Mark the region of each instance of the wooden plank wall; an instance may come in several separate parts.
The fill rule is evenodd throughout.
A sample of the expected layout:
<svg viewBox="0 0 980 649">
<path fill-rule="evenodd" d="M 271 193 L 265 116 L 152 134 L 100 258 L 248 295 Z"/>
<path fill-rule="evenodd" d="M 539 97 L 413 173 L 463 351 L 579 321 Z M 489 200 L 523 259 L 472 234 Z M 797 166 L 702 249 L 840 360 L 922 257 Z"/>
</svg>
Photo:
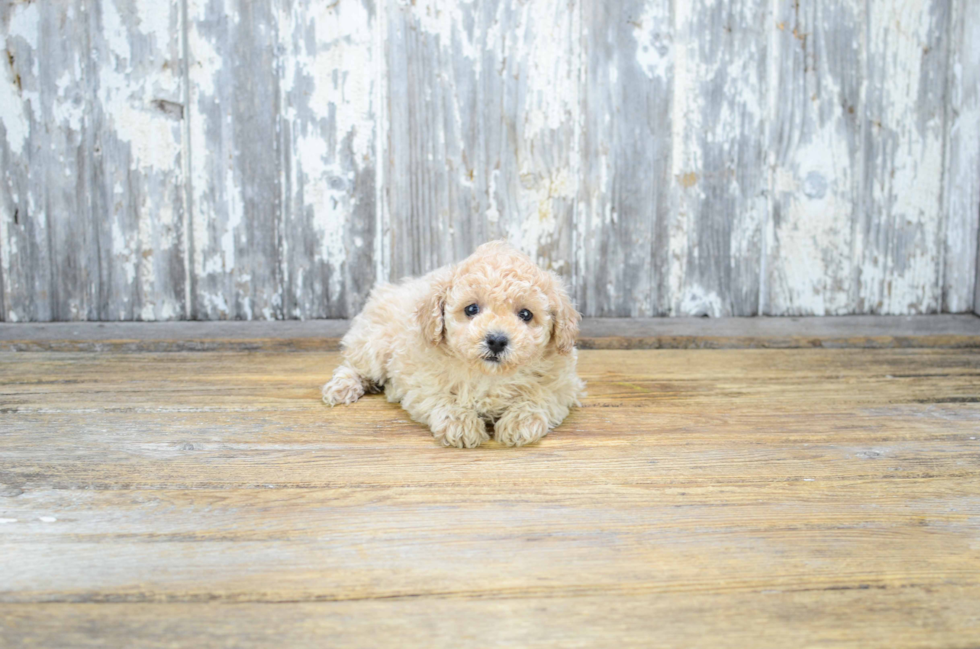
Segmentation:
<svg viewBox="0 0 980 649">
<path fill-rule="evenodd" d="M 980 15 L 973 0 L 615 0 L 443 0 L 77 0 L 57 3 L 7 1 L 0 5 L 0 29 L 5 55 L 0 63 L 0 314 L 6 321 L 339 318 L 356 314 L 375 281 L 416 274 L 461 257 L 483 240 L 505 236 L 568 279 L 582 312 L 590 316 L 896 314 L 970 311 L 980 305 L 977 256 L 980 215 Z"/>
</svg>

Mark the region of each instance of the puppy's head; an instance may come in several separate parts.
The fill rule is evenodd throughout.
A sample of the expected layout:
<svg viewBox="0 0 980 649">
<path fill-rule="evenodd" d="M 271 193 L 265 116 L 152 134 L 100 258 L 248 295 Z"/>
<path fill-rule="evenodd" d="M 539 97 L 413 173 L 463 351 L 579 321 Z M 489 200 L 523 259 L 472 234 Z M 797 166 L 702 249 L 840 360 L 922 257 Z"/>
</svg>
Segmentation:
<svg viewBox="0 0 980 649">
<path fill-rule="evenodd" d="M 557 276 L 538 267 L 525 255 L 504 242 L 491 242 L 481 246 L 468 258 L 456 266 L 448 268 L 435 276 L 430 292 L 419 306 L 416 315 L 426 339 L 433 345 L 443 345 L 456 356 L 469 362 L 487 374 L 507 373 L 552 351 L 567 355 L 573 350 L 580 317 Z"/>
</svg>

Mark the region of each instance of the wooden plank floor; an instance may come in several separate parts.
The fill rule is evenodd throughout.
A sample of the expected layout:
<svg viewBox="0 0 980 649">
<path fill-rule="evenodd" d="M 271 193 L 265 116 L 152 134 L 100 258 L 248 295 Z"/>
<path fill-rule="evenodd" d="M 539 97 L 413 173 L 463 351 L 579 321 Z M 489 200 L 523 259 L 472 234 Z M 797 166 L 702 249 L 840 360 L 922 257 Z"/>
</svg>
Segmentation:
<svg viewBox="0 0 980 649">
<path fill-rule="evenodd" d="M 980 641 L 980 349 L 583 350 L 580 365 L 590 393 L 583 406 L 541 444 L 525 448 L 444 449 L 382 396 L 369 397 L 350 407 L 330 409 L 319 403 L 318 389 L 339 359 L 333 352 L 0 353 L 0 646 L 207 646 L 456 647 L 731 646 L 976 647 Z"/>
</svg>

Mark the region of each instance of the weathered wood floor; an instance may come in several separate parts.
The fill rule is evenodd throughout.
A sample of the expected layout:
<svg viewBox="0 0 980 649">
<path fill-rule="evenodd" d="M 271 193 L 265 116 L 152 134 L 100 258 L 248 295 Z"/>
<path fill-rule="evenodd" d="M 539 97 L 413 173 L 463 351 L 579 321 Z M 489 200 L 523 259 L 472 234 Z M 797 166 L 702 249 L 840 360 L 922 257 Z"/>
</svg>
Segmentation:
<svg viewBox="0 0 980 649">
<path fill-rule="evenodd" d="M 3 353 L 0 364 L 0 646 L 26 646 L 420 646 L 734 646 L 975 647 L 980 640 L 980 350 L 976 349 L 583 350 L 580 363 L 590 396 L 565 424 L 539 445 L 515 450 L 491 445 L 472 451 L 446 450 L 379 395 L 332 411 L 319 402 L 318 389 L 339 357 L 333 352 Z"/>
</svg>

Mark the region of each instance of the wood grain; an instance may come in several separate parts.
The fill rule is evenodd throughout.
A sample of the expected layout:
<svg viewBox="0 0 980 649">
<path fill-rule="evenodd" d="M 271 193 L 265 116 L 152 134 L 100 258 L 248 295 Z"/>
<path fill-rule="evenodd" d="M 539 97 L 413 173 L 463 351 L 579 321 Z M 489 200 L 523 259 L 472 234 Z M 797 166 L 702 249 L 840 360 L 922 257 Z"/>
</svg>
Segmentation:
<svg viewBox="0 0 980 649">
<path fill-rule="evenodd" d="M 864 168 L 863 116 L 866 57 L 865 3 L 852 0 L 836 2 L 777 3 L 772 34 L 773 60 L 770 66 L 771 102 L 769 157 L 773 165 L 766 243 L 766 288 L 762 297 L 764 314 L 828 315 L 854 312 L 855 301 L 853 284 L 855 225 L 863 207 Z"/>
<path fill-rule="evenodd" d="M 390 279 L 416 275 L 467 256 L 478 244 L 493 238 L 509 238 L 544 266 L 570 276 L 572 218 L 578 180 L 576 127 L 579 104 L 579 3 L 557 0 L 515 4 L 507 2 L 454 3 L 437 0 L 406 3 L 390 0 L 384 3 L 387 12 L 386 77 L 389 114 L 387 123 L 388 159 L 386 178 L 390 215 Z"/>
<path fill-rule="evenodd" d="M 182 238 L 181 118 L 180 19 L 177 2 L 108 1 L 97 3 L 7 3 L 2 10 L 6 48 L 4 125 L 7 133 L 2 149 L 4 176 L 0 222 L 0 260 L 5 320 L 165 320 L 182 316 L 185 289 Z"/>
<path fill-rule="evenodd" d="M 919 0 L 908 3 L 868 3 L 867 72 L 863 130 L 865 162 L 864 173 L 865 201 L 857 223 L 855 245 L 856 310 L 871 313 L 932 313 L 941 310 L 943 279 L 944 220 L 942 213 L 943 141 L 948 43 L 947 33 L 949 3 L 941 0 Z"/>
<path fill-rule="evenodd" d="M 192 218 L 191 285 L 193 296 L 192 319 L 282 319 L 283 231 L 278 125 L 280 97 L 275 13 L 271 1 L 222 0 L 218 2 L 187 0 L 187 26 L 190 109 L 188 113 Z"/>
<path fill-rule="evenodd" d="M 944 190 L 946 223 L 943 310 L 953 312 L 969 311 L 973 292 L 973 310 L 980 311 L 980 284 L 977 280 L 980 270 L 977 253 L 980 248 L 980 218 L 976 217 L 980 209 L 980 144 L 980 96 L 980 18 L 967 1 L 953 0 L 950 5 L 949 52 L 946 127 L 946 156 L 944 176 Z"/>
<path fill-rule="evenodd" d="M 910 0 L 906 2 L 710 0 L 679 4 L 658 0 L 539 0 L 528 2 L 237 0 L 97 0 L 56 3 L 7 2 L 0 10 L 0 242 L 0 318 L 6 321 L 351 318 L 377 280 L 419 274 L 462 257 L 486 239 L 506 237 L 567 279 L 583 313 L 596 317 L 963 313 L 977 309 L 977 248 L 980 237 L 980 26 L 968 0 Z"/>
<path fill-rule="evenodd" d="M 281 96 L 279 116 L 283 221 L 282 248 L 284 317 L 293 318 L 343 318 L 358 313 L 376 280 L 375 271 L 375 174 L 376 162 L 375 87 L 380 81 L 373 72 L 378 57 L 373 40 L 377 10 L 373 2 L 314 3 L 285 0 L 276 3 Z"/>
<path fill-rule="evenodd" d="M 875 625 L 853 612 L 867 603 L 868 588 L 844 591 L 781 591 L 741 595 L 742 605 L 735 609 L 725 607 L 728 596 L 693 592 L 625 596 L 464 600 L 442 599 L 307 603 L 276 606 L 275 615 L 267 615 L 268 606 L 257 604 L 88 604 L 5 605 L 8 638 L 17 646 L 48 646 L 61 643 L 79 647 L 127 644 L 137 637 L 143 647 L 171 647 L 176 639 L 191 638 L 197 647 L 224 646 L 229 634 L 234 634 L 236 646 L 320 646 L 326 642 L 335 647 L 380 646 L 397 637 L 400 645 L 414 647 L 504 646 L 527 647 L 577 647 L 606 646 L 613 643 L 670 647 L 782 647 L 788 642 L 796 646 L 891 647 L 898 636 L 905 647 L 969 646 L 968 635 L 976 633 L 976 624 L 969 622 L 978 590 L 957 589 L 958 597 L 938 606 L 920 589 L 894 589 L 875 592 Z M 786 627 L 803 619 L 810 623 L 787 632 Z"/>
<path fill-rule="evenodd" d="M 4 319 L 10 321 L 62 319 L 80 313 L 88 313 L 93 299 L 85 273 L 93 272 L 97 265 L 89 260 L 81 264 L 76 255 L 91 253 L 86 236 L 72 236 L 73 244 L 69 249 L 50 250 L 53 242 L 63 240 L 63 229 L 91 224 L 85 203 L 87 185 L 84 175 L 84 115 L 91 104 L 81 66 L 73 65 L 77 41 L 85 41 L 88 26 L 77 5 L 63 3 L 48 5 L 5 3 L 2 9 L 3 40 L 7 64 L 2 67 L 4 108 L 2 124 L 6 138 L 0 140 L 3 174 L 0 231 L 0 260 L 3 264 Z M 69 256 L 77 271 L 72 279 L 82 281 L 65 295 L 54 280 L 61 257 Z M 56 111 L 66 116 L 53 131 L 42 127 Z M 58 34 L 59 26 L 71 22 L 71 33 Z M 69 213 L 76 217 L 65 224 L 58 218 Z"/>
<path fill-rule="evenodd" d="M 675 190 L 669 227 L 670 275 L 670 314 L 684 316 L 745 316 L 758 314 L 763 226 L 767 212 L 768 177 L 765 152 L 766 63 L 769 55 L 766 38 L 768 4 L 761 0 L 700 0 L 675 5 L 674 82 L 671 125 L 673 138 L 672 181 Z"/>
<path fill-rule="evenodd" d="M 89 116 L 93 138 L 85 144 L 92 158 L 90 175 L 86 180 L 91 197 L 92 226 L 98 256 L 95 313 L 55 319 L 136 320 L 170 320 L 184 316 L 186 294 L 184 212 L 184 179 L 181 170 L 183 150 L 182 135 L 184 77 L 181 62 L 182 18 L 177 0 L 106 0 L 83 8 L 87 17 L 94 100 Z M 74 242 L 64 241 L 64 248 L 74 247 Z"/>
<path fill-rule="evenodd" d="M 581 188 L 575 227 L 576 240 L 574 285 L 576 300 L 587 316 L 664 316 L 670 312 L 668 281 L 670 266 L 668 231 L 675 180 L 671 175 L 671 116 L 674 34 L 669 2 L 645 2 L 613 3 L 591 0 L 583 5 L 584 37 L 581 152 Z"/>
<path fill-rule="evenodd" d="M 669 646 L 969 646 L 980 625 L 972 604 L 980 594 L 980 507 L 974 486 L 980 478 L 980 353 L 976 350 L 818 350 L 582 351 L 579 362 L 590 393 L 562 426 L 538 445 L 514 451 L 492 443 L 473 451 L 443 450 L 396 406 L 375 395 L 344 409 L 321 405 L 316 389 L 339 359 L 335 353 L 0 354 L 0 601 L 5 640 L 13 646 L 82 646 L 118 643 L 260 646 L 271 643 L 370 646 L 395 635 L 406 646 L 585 646 L 657 642 Z"/>
</svg>

